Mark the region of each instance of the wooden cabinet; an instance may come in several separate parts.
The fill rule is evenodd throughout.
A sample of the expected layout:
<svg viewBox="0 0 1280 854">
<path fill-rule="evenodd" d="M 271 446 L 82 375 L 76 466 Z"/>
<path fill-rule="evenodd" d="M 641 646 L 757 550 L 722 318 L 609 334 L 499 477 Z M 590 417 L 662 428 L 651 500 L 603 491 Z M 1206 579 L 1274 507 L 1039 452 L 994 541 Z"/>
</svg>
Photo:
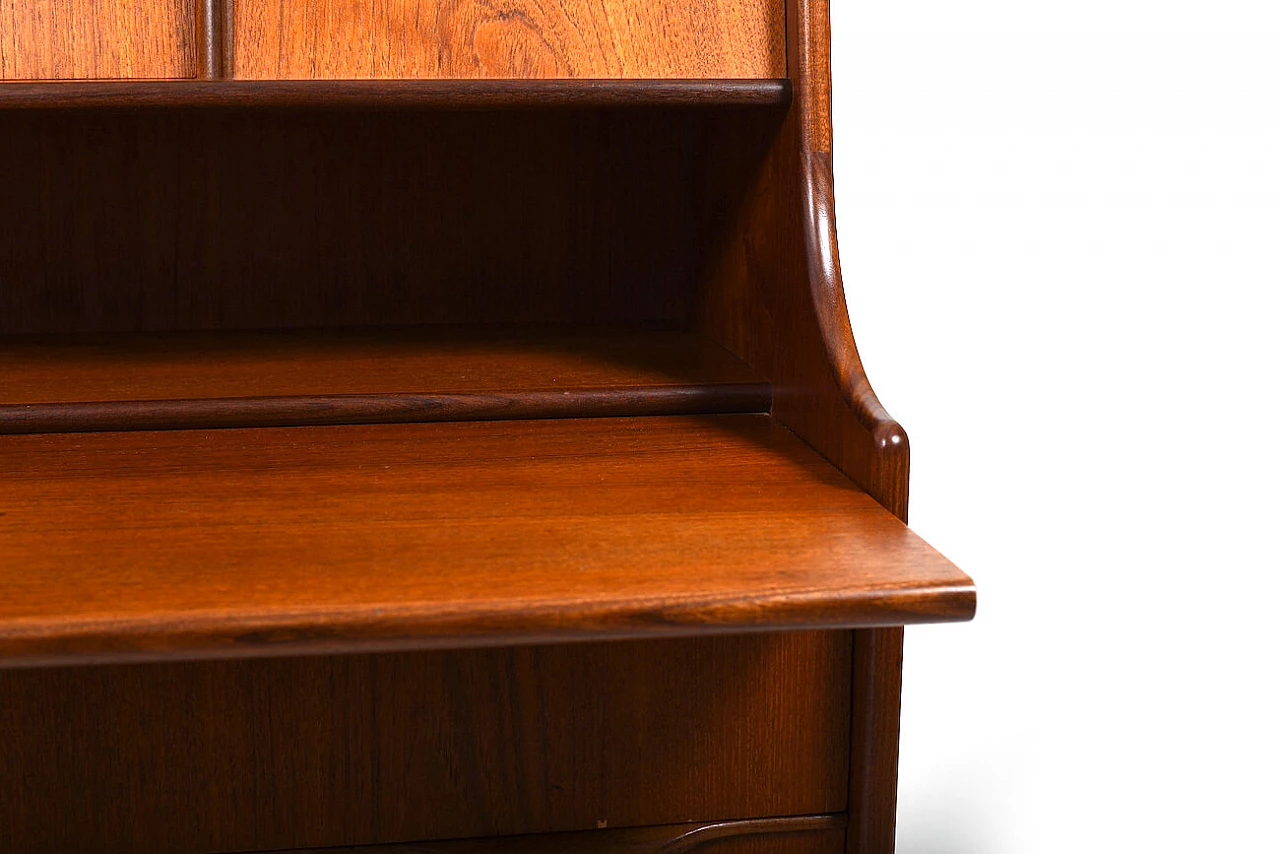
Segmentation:
<svg viewBox="0 0 1280 854">
<path fill-rule="evenodd" d="M 882 854 L 892 851 L 902 626 L 970 618 L 976 601 L 970 580 L 906 527 L 907 437 L 876 402 L 852 342 L 835 248 L 830 150 L 827 7 L 822 1 L 333 3 L 238 0 L 127 12 L 128 3 L 5 6 L 0 58 L 0 86 L 0 547 L 0 852 L 356 850 L 558 854 L 565 851 Z"/>
</svg>

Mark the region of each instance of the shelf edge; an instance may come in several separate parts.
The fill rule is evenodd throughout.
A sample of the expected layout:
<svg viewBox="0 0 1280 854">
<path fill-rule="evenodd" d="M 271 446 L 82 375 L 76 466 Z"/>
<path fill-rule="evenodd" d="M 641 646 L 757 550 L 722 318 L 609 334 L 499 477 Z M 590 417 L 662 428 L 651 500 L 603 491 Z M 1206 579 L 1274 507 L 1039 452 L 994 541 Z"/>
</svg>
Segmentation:
<svg viewBox="0 0 1280 854">
<path fill-rule="evenodd" d="M 436 422 L 756 413 L 767 412 L 771 404 L 771 386 L 759 383 L 560 390 L 555 389 L 480 393 L 418 393 L 285 396 L 239 398 L 12 404 L 0 405 L 0 435 L 116 431 L 360 425 Z"/>
<path fill-rule="evenodd" d="M 655 79 L 601 80 L 565 79 L 561 80 L 311 80 L 264 81 L 222 80 L 14 82 L 0 83 L 0 110 L 183 108 L 280 108 L 481 110 L 496 109 L 785 106 L 791 101 L 791 83 L 785 79 Z"/>
<path fill-rule="evenodd" d="M 706 601 L 668 601 L 578 604 L 555 601 L 533 609 L 451 612 L 432 607 L 363 606 L 341 611 L 252 614 L 191 613 L 154 615 L 134 620 L 84 620 L 23 626 L 21 621 L 0 626 L 0 669 L 164 661 L 183 661 L 480 648 L 804 630 L 846 630 L 972 620 L 976 609 L 976 591 L 972 585 L 949 584 L 853 592 L 821 591 L 810 596 Z"/>
</svg>

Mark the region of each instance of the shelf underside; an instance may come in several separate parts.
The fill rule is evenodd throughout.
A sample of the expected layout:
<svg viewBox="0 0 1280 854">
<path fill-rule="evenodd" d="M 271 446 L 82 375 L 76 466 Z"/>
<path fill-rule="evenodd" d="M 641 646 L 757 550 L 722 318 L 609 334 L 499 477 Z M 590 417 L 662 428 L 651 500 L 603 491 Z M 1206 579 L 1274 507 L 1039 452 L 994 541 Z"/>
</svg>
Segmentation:
<svg viewBox="0 0 1280 854">
<path fill-rule="evenodd" d="M 770 402 L 769 384 L 721 347 L 695 336 L 677 332 L 637 330 L 578 331 L 554 327 L 420 327 L 411 329 L 130 334 L 0 338 L 0 433 L 268 426 L 768 411 Z"/>
<path fill-rule="evenodd" d="M 820 627 L 856 627 L 967 619 L 975 606 L 970 580 L 768 415 L 715 416 L 11 436 L 0 437 L 5 486 L 0 502 L 0 664 L 37 664 L 465 646 Z"/>
<path fill-rule="evenodd" d="M 171 107 L 229 108 L 478 109 L 610 108 L 643 107 L 757 107 L 786 106 L 791 100 L 790 82 L 785 79 L 645 79 L 473 80 L 439 79 L 435 80 L 330 80 L 200 81 L 195 80 L 76 82 L 0 82 L 0 110 Z"/>
</svg>

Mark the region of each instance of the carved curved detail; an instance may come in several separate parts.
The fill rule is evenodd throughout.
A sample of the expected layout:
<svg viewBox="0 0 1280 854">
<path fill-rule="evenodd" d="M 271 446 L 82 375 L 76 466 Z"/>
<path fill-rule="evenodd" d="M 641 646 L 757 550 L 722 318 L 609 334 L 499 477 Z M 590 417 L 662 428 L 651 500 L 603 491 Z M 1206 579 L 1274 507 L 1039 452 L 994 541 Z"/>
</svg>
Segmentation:
<svg viewBox="0 0 1280 854">
<path fill-rule="evenodd" d="M 848 825 L 845 814 L 817 815 L 671 825 L 476 839 L 335 848 L 294 850 L 292 854 L 431 854 L 688 854 L 714 842 L 770 836 L 840 832 Z"/>
<path fill-rule="evenodd" d="M 836 227 L 830 98 L 831 83 L 829 6 L 827 0 L 808 0 L 797 4 L 795 55 L 795 104 L 799 114 L 802 190 L 805 202 L 803 221 L 810 291 L 827 355 L 843 400 L 872 435 L 879 453 L 905 463 L 909 455 L 909 443 L 904 429 L 886 411 L 873 390 L 862 363 L 852 332 L 840 264 Z"/>
<path fill-rule="evenodd" d="M 737 837 L 751 837 L 776 834 L 810 832 L 843 829 L 847 822 L 845 815 L 791 817 L 721 822 L 699 825 L 671 839 L 655 850 L 664 854 L 685 854 L 714 841 Z"/>
<path fill-rule="evenodd" d="M 834 207 L 834 183 L 830 153 L 807 151 L 804 158 L 804 191 L 807 202 L 804 222 L 809 270 L 810 289 L 825 349 L 843 399 L 864 426 L 872 433 L 877 448 L 882 454 L 906 457 L 910 447 L 905 430 L 885 410 L 875 393 L 861 361 L 852 332 L 840 267 Z"/>
</svg>

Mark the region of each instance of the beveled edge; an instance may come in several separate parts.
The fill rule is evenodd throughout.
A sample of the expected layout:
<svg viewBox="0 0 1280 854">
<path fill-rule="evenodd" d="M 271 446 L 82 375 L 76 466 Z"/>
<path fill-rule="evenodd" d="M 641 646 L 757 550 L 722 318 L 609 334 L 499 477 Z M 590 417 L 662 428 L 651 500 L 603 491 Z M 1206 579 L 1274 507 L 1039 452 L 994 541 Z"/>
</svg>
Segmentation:
<svg viewBox="0 0 1280 854">
<path fill-rule="evenodd" d="M 300 609 L 292 612 L 248 613 L 155 613 L 143 618 L 120 620 L 81 619 L 52 624 L 45 621 L 25 627 L 20 620 L 0 627 L 0 669 L 159 661 L 182 661 L 500 647 L 801 630 L 837 630 L 899 627 L 904 625 L 964 621 L 972 618 L 977 597 L 972 585 L 925 584 L 904 588 L 860 591 L 850 595 L 826 590 L 806 596 L 689 598 L 672 601 L 633 599 L 623 602 L 551 602 L 512 609 L 450 611 L 433 605 L 366 605 L 341 609 Z"/>
</svg>

